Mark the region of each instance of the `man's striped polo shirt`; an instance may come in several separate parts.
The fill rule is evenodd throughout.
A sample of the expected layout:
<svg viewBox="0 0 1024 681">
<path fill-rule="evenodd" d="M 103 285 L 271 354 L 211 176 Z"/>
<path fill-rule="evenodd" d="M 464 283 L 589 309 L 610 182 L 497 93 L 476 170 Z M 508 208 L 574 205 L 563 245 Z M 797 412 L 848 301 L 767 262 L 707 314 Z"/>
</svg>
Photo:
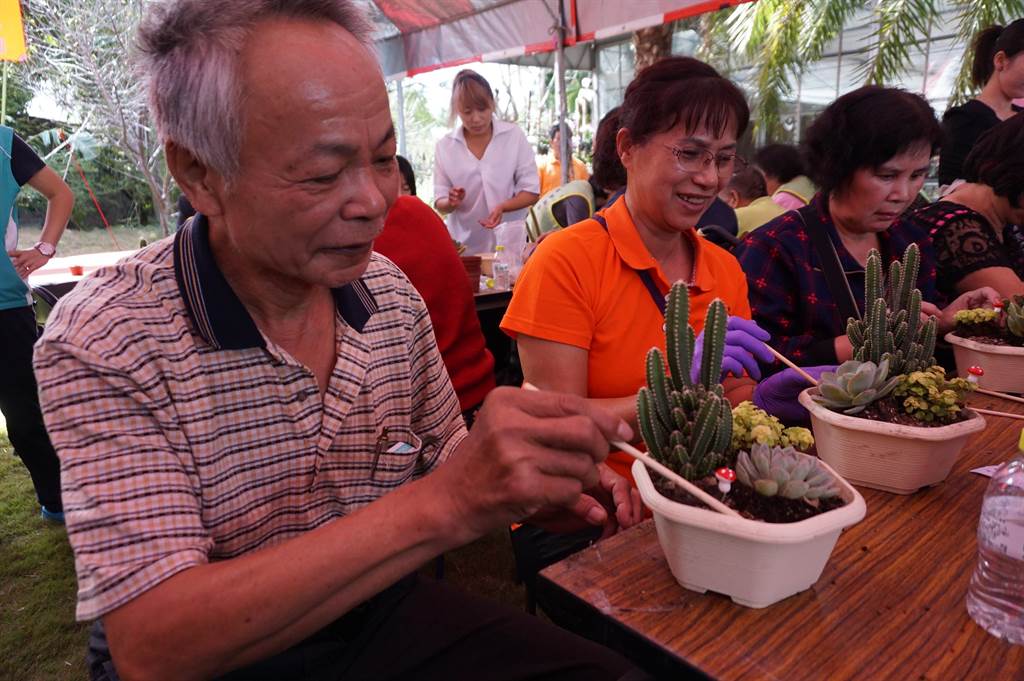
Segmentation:
<svg viewBox="0 0 1024 681">
<path fill-rule="evenodd" d="M 171 239 L 166 239 L 86 279 L 57 305 L 36 350 L 35 364 L 47 428 L 61 460 L 64 507 L 78 575 L 78 619 L 93 619 L 116 608 L 179 571 L 209 561 L 227 559 L 280 542 L 356 510 L 402 484 L 427 473 L 453 451 L 466 435 L 456 397 L 436 346 L 427 310 L 413 286 L 391 262 L 375 254 L 362 278 L 334 291 L 338 312 L 335 330 L 337 361 L 322 400 L 315 375 L 261 333 L 215 263 L 209 243 L 207 221 L 198 215 Z M 413 444 L 408 453 L 378 452 L 378 439 L 386 427 L 388 441 Z"/>
</svg>

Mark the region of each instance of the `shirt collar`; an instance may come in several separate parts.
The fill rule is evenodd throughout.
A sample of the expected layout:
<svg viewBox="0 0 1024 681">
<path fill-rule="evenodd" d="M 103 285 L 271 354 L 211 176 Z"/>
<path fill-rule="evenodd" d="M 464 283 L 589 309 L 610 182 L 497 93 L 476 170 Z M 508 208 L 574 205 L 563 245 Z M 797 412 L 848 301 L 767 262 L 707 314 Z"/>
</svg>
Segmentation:
<svg viewBox="0 0 1024 681">
<path fill-rule="evenodd" d="M 209 241 L 209 227 L 207 217 L 197 213 L 175 234 L 174 251 L 175 276 L 187 311 L 201 336 L 217 349 L 266 348 L 266 341 L 248 312 L 233 290 L 216 263 Z M 360 333 L 369 319 L 378 309 L 375 299 L 361 278 L 339 288 L 331 289 L 338 310 L 347 324 Z"/>
<path fill-rule="evenodd" d="M 496 116 L 492 116 L 492 121 L 493 129 L 492 140 L 500 135 L 505 134 L 515 126 L 511 123 L 501 120 Z M 454 130 L 449 134 L 454 139 L 465 145 L 464 128 L 460 120 Z"/>
<path fill-rule="evenodd" d="M 624 193 L 610 205 L 605 207 L 601 212 L 606 220 L 613 245 L 620 258 L 630 267 L 636 270 L 646 270 L 653 269 L 666 287 L 670 285 L 658 262 L 650 253 L 639 234 L 628 209 Z M 697 233 L 695 228 L 682 233 L 688 238 L 693 248 L 695 274 L 692 287 L 704 292 L 710 292 L 715 284 L 714 276 L 709 267 L 707 253 L 708 244 Z"/>
</svg>

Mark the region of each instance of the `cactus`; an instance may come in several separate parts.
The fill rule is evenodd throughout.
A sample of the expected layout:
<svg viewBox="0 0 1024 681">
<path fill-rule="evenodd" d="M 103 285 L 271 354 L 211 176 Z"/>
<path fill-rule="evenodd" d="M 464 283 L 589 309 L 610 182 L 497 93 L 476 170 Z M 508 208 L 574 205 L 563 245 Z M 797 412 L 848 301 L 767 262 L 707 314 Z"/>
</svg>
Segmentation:
<svg viewBox="0 0 1024 681">
<path fill-rule="evenodd" d="M 813 437 L 808 429 L 799 427 L 786 428 L 778 419 L 759 408 L 749 401 L 744 401 L 732 409 L 733 422 L 731 447 L 732 451 L 748 450 L 755 443 L 765 444 L 771 446 L 792 446 L 801 451 L 805 451 L 814 445 Z"/>
<path fill-rule="evenodd" d="M 920 291 L 914 287 L 919 269 L 920 253 L 916 244 L 911 244 L 906 250 L 902 261 L 894 261 L 891 265 L 887 283 L 882 275 L 881 257 L 877 250 L 872 250 L 868 257 L 865 274 L 865 315 L 862 320 L 850 319 L 847 324 L 847 335 L 853 348 L 853 358 L 859 361 L 870 361 L 878 365 L 884 359 L 889 359 L 890 373 L 894 376 L 928 368 L 935 363 L 934 354 L 938 322 L 932 317 L 922 325 L 920 319 L 922 299 Z"/>
<path fill-rule="evenodd" d="M 946 379 L 945 370 L 940 366 L 932 366 L 926 370 L 913 372 L 897 378 L 897 384 L 893 392 L 904 412 L 923 422 L 949 423 L 954 421 L 961 410 L 960 405 L 965 394 L 974 389 L 974 385 L 962 378 Z"/>
<path fill-rule="evenodd" d="M 1009 334 L 1019 339 L 1024 337 L 1024 297 L 1020 296 L 1014 296 L 1013 300 L 1009 300 L 1005 306 L 1006 322 L 1006 328 Z"/>
<path fill-rule="evenodd" d="M 792 447 L 772 447 L 762 444 L 754 444 L 749 454 L 742 450 L 737 458 L 736 473 L 738 481 L 765 497 L 779 496 L 790 499 L 801 499 L 814 500 L 838 496 L 839 490 L 833 483 L 833 478 L 813 457 L 796 452 Z"/>
<path fill-rule="evenodd" d="M 849 360 L 838 367 L 836 372 L 824 372 L 819 379 L 819 394 L 811 396 L 814 401 L 830 409 L 852 415 L 861 412 L 870 404 L 889 395 L 896 388 L 898 377 L 889 378 L 889 359 L 885 358 L 877 367 L 872 361 L 862 362 L 855 360 Z"/>
<path fill-rule="evenodd" d="M 708 309 L 705 323 L 703 356 L 699 382 L 690 381 L 695 334 L 688 322 L 689 308 L 688 292 L 685 285 L 675 284 L 669 293 L 666 311 L 666 343 L 669 373 L 666 375 L 666 361 L 659 349 L 651 348 L 646 359 L 646 385 L 638 391 L 637 412 L 641 434 L 652 456 L 687 479 L 695 480 L 708 476 L 717 468 L 727 463 L 726 458 L 732 438 L 732 412 L 719 381 L 725 339 L 727 316 L 724 304 L 716 299 Z"/>
</svg>

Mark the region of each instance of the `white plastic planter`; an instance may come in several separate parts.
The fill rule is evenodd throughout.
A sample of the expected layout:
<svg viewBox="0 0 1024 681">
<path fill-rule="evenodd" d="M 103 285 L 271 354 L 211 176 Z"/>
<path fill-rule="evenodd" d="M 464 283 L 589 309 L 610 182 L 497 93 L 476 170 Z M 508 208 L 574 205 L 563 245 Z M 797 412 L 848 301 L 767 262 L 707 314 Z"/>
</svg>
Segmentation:
<svg viewBox="0 0 1024 681">
<path fill-rule="evenodd" d="M 900 494 L 910 494 L 921 488 L 938 484 L 947 477 L 957 457 L 971 435 L 985 428 L 985 421 L 980 415 L 969 410 L 967 420 L 945 426 L 933 427 L 900 425 L 847 415 L 830 410 L 811 399 L 817 388 L 808 388 L 801 393 L 799 401 L 810 413 L 818 456 L 852 484 Z"/>
<path fill-rule="evenodd" d="M 972 366 L 981 366 L 985 374 L 980 377 L 978 384 L 981 388 L 1003 392 L 1024 393 L 1024 347 L 1003 346 L 983 343 L 959 337 L 952 333 L 945 335 L 945 340 L 953 346 L 958 375 L 964 377 L 968 375 L 967 370 Z"/>
<path fill-rule="evenodd" d="M 736 603 L 753 608 L 765 607 L 811 587 L 820 576 L 842 529 L 859 522 L 866 513 L 865 501 L 858 492 L 826 465 L 837 481 L 846 504 L 842 507 L 799 522 L 779 524 L 728 516 L 705 508 L 686 505 L 670 500 L 656 491 L 645 466 L 637 460 L 632 469 L 641 497 L 653 514 L 660 543 L 672 573 L 684 588 L 701 593 L 709 590 L 727 595 Z"/>
</svg>

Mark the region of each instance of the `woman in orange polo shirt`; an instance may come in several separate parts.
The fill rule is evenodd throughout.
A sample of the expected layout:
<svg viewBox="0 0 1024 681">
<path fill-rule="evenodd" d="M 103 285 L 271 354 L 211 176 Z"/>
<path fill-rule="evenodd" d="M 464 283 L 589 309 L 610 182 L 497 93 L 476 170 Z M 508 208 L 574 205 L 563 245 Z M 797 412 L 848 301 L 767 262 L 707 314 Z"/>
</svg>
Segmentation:
<svg viewBox="0 0 1024 681">
<path fill-rule="evenodd" d="M 724 301 L 730 313 L 729 353 L 735 375 L 724 380 L 727 395 L 734 404 L 751 397 L 759 374 L 756 360 L 773 361 L 763 343 L 769 336 L 752 323 L 745 276 L 734 256 L 697 235 L 695 225 L 735 168 L 737 141 L 749 122 L 749 109 L 739 89 L 709 66 L 692 58 L 674 57 L 660 61 L 641 72 L 626 90 L 616 146 L 628 177 L 624 194 L 590 219 L 551 235 L 539 246 L 522 271 L 501 329 L 517 339 L 525 379 L 540 388 L 588 396 L 635 425 L 636 392 L 645 380 L 644 358 L 651 347 L 664 348 L 664 298 L 672 282 L 683 281 L 689 285 L 691 305 L 690 321 L 697 333 L 702 330 L 707 308 L 716 297 Z M 608 461 L 614 470 L 630 479 L 626 456 L 613 454 Z"/>
</svg>

